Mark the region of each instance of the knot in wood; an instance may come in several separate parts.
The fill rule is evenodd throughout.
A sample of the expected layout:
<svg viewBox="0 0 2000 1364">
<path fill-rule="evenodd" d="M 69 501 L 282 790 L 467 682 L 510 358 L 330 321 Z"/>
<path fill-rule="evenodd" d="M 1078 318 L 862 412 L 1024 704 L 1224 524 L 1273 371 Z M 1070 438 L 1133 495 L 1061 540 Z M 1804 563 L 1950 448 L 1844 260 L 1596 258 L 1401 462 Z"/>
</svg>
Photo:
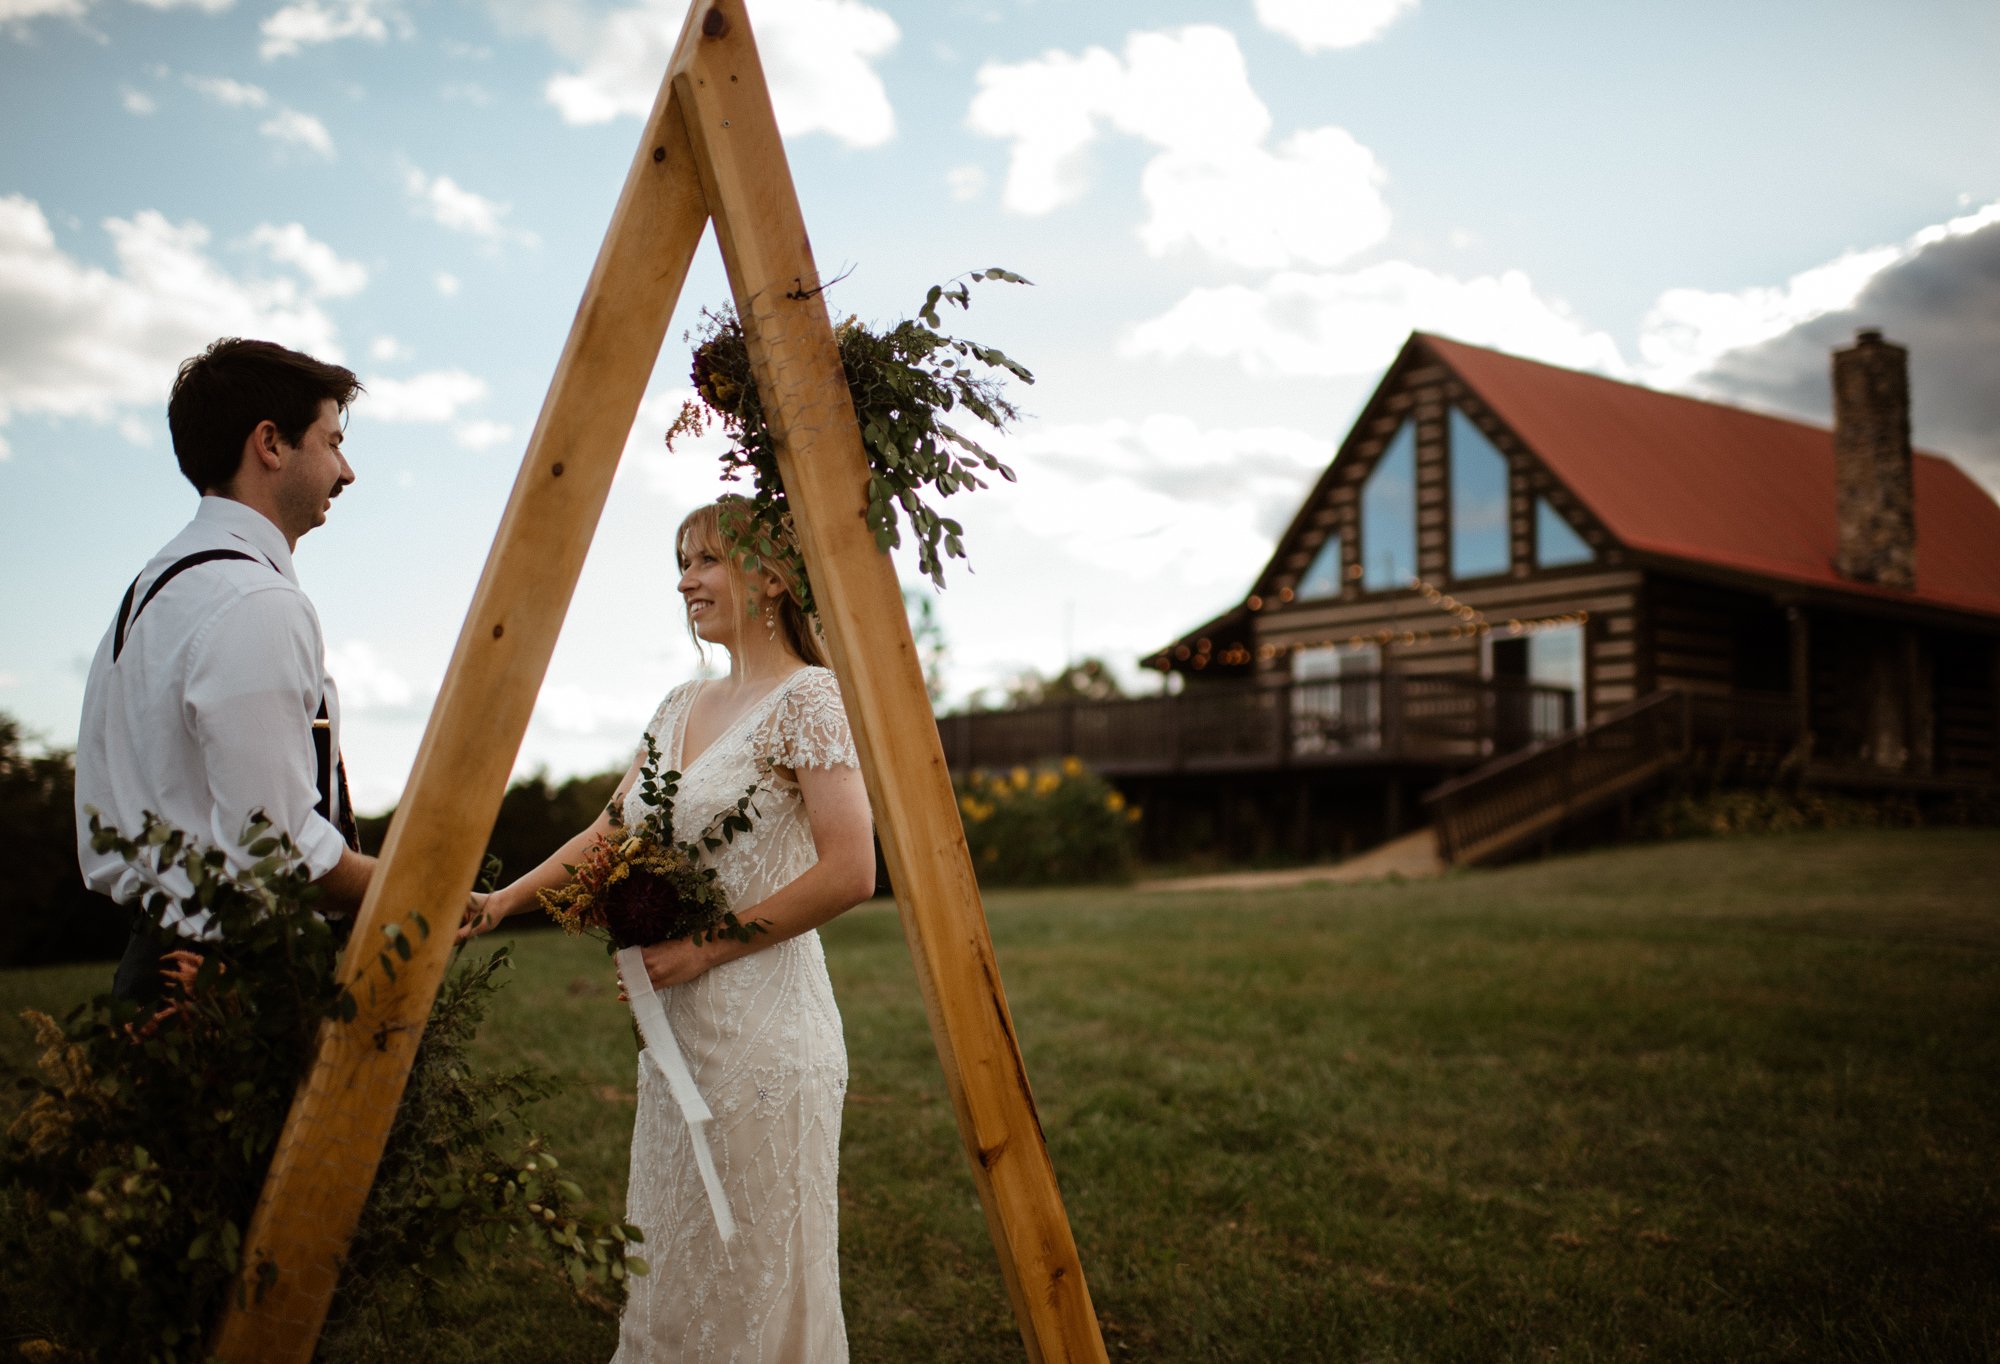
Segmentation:
<svg viewBox="0 0 2000 1364">
<path fill-rule="evenodd" d="M 711 39 L 722 38 L 728 31 L 728 21 L 720 6 L 710 8 L 703 18 L 702 29 L 704 37 Z"/>
</svg>

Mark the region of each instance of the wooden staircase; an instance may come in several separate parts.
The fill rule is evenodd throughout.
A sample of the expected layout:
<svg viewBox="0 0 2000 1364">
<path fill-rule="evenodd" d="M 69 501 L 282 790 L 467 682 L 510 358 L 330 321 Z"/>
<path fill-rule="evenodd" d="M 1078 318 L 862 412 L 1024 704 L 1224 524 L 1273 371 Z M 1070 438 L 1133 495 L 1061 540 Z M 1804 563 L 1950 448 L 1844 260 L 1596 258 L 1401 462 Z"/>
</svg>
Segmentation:
<svg viewBox="0 0 2000 1364">
<path fill-rule="evenodd" d="M 1698 754 L 1720 755 L 1742 766 L 1775 770 L 1793 750 L 1800 736 L 1795 713 L 1786 697 L 1698 695 L 1675 689 L 1660 689 L 1610 713 L 1588 727 L 1497 760 L 1433 789 L 1424 798 L 1432 813 L 1440 855 L 1456 866 L 1494 861 L 1649 788 Z"/>
</svg>

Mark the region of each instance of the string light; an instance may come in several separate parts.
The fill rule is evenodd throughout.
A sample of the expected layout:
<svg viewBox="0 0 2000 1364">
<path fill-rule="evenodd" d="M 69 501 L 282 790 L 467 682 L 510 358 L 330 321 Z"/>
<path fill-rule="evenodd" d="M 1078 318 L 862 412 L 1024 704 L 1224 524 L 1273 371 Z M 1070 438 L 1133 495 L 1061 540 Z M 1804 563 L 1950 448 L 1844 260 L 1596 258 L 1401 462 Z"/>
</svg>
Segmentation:
<svg viewBox="0 0 2000 1364">
<path fill-rule="evenodd" d="M 1396 645 L 1407 648 L 1479 638 L 1500 630 L 1510 638 L 1587 624 L 1591 616 L 1587 608 L 1536 618 L 1509 617 L 1496 627 L 1482 612 L 1423 579 L 1415 579 L 1413 585 L 1428 603 L 1457 622 L 1449 627 L 1418 630 L 1382 628 L 1370 633 L 1295 642 L 1286 645 L 1262 644 L 1253 652 L 1243 644 L 1231 644 L 1217 653 L 1210 638 L 1201 637 L 1192 649 L 1186 643 L 1173 648 L 1173 658 L 1203 670 L 1212 662 L 1225 667 L 1242 667 L 1257 661 L 1269 663 L 1302 650 Z M 1254 596 L 1248 599 L 1252 610 L 1263 609 L 1263 599 Z M 1158 666 L 1161 671 L 1171 671 L 1171 665 L 1163 657 Z M 1293 599 L 1289 587 L 1280 593 L 1285 601 Z"/>
</svg>

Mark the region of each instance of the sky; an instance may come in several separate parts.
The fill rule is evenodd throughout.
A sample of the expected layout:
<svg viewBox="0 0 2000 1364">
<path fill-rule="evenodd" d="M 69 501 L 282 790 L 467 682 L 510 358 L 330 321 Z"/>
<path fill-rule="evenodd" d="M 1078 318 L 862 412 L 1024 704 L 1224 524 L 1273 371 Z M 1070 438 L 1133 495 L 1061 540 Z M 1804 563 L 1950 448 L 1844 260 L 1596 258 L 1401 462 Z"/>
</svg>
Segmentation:
<svg viewBox="0 0 2000 1364">
<path fill-rule="evenodd" d="M 834 312 L 885 324 L 912 313 L 930 284 L 999 264 L 1035 286 L 982 285 L 954 329 L 1026 363 L 1038 382 L 1013 394 L 1030 417 L 991 444 L 1020 482 L 951 499 L 972 557 L 937 599 L 951 699 L 1096 654 L 1137 682 L 1136 659 L 1236 601 L 1412 328 L 1642 383 L 1827 422 L 1829 351 L 1868 324 L 1911 346 L 1916 439 L 2000 488 L 2000 4 L 1954 0 L 1890 7 L 1853 0 L 1502 3 L 1498 0 L 748 0 L 801 201 Z M 196 496 L 174 467 L 163 408 L 176 365 L 218 335 L 262 336 L 352 366 L 369 389 L 352 411 L 346 447 L 359 478 L 297 554 L 344 698 L 346 762 L 362 809 L 385 809 L 399 794 L 682 15 L 682 0 L 0 0 L 0 705 L 44 745 L 73 744 L 86 666 L 132 574 L 191 516 Z M 660 695 L 701 666 L 679 611 L 669 537 L 684 511 L 718 492 L 713 446 L 667 451 L 660 437 L 687 394 L 687 328 L 728 293 L 711 237 L 703 246 L 649 388 L 516 766 L 561 777 L 623 764 Z"/>
</svg>

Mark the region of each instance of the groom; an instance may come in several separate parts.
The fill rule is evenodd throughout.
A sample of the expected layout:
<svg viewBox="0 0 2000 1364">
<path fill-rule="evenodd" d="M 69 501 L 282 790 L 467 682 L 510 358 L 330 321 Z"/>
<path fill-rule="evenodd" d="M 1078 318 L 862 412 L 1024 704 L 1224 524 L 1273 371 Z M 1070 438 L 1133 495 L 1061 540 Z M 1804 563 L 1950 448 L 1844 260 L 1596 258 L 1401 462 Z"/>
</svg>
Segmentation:
<svg viewBox="0 0 2000 1364">
<path fill-rule="evenodd" d="M 317 614 L 298 583 L 291 556 L 301 536 L 323 523 L 334 498 L 355 479 L 343 448 L 345 412 L 362 389 L 352 371 L 267 342 L 224 337 L 181 365 L 167 411 L 178 466 L 202 497 L 192 521 L 147 562 L 128 590 L 88 674 L 76 754 L 78 854 L 85 883 L 123 906 L 136 906 L 148 885 L 120 855 L 91 849 L 90 812 L 130 837 L 150 812 L 199 841 L 237 853 L 250 813 L 261 808 L 274 831 L 288 834 L 330 911 L 353 911 L 367 890 L 375 860 L 358 852 L 339 753 L 340 711 Z M 217 946 L 207 912 L 184 918 L 178 903 L 166 911 L 159 935 L 143 924 L 135 930 L 112 987 L 120 997 L 155 998 L 164 979 L 189 980 L 199 959 Z M 188 889 L 177 868 L 164 881 L 177 900 Z"/>
</svg>

